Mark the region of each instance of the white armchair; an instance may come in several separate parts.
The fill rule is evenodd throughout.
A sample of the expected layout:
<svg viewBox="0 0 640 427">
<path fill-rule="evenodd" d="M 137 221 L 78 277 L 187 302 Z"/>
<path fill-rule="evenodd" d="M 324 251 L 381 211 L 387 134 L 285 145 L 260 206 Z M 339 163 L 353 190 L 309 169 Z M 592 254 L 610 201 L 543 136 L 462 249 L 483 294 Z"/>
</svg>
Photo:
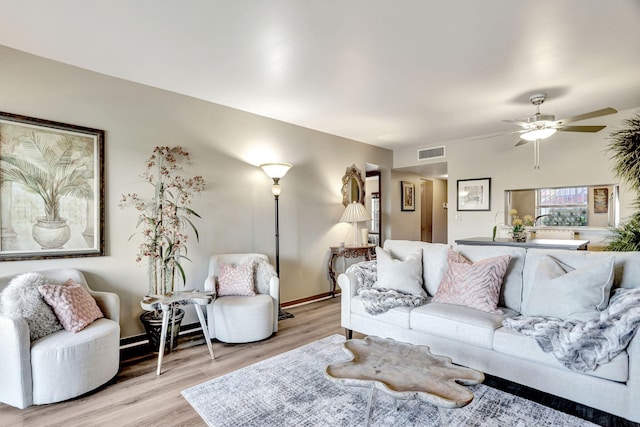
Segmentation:
<svg viewBox="0 0 640 427">
<path fill-rule="evenodd" d="M 279 280 L 274 271 L 269 273 L 272 269 L 261 268 L 260 264 L 264 267 L 268 267 L 268 257 L 262 254 L 249 253 L 245 254 L 228 254 L 214 255 L 210 257 L 208 275 L 204 285 L 205 291 L 215 291 L 220 269 L 220 263 L 235 265 L 240 265 L 256 260 L 256 271 L 255 296 L 217 296 L 213 304 L 207 306 L 208 329 L 211 339 L 216 338 L 220 341 L 230 343 L 241 343 L 257 341 L 270 337 L 278 328 L 279 292 Z"/>
<path fill-rule="evenodd" d="M 113 293 L 92 291 L 88 286 L 84 276 L 80 271 L 73 269 L 53 269 L 37 272 L 48 278 L 61 282 L 71 279 L 75 282 L 86 287 L 89 293 L 96 301 L 105 318 L 98 319 L 79 332 L 75 333 L 64 330 L 60 330 L 31 342 L 28 324 L 24 318 L 11 318 L 0 315 L 0 402 L 19 408 L 25 408 L 31 405 L 52 403 L 69 399 L 81 395 L 94 389 L 109 381 L 117 374 L 119 367 L 119 349 L 120 333 L 119 318 L 120 304 L 118 295 Z M 0 277 L 0 292 L 4 289 L 15 276 Z"/>
</svg>

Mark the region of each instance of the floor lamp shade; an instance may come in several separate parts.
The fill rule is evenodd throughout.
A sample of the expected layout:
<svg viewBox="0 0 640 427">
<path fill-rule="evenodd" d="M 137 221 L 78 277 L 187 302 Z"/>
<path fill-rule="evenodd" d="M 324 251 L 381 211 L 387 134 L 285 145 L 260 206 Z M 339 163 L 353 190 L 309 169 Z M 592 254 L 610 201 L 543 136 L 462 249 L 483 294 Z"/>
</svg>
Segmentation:
<svg viewBox="0 0 640 427">
<path fill-rule="evenodd" d="M 358 246 L 358 222 L 370 221 L 372 218 L 371 216 L 363 205 L 357 202 L 350 202 L 347 206 L 341 218 L 340 217 L 340 222 L 352 223 L 354 236 L 353 244 Z M 366 242 L 363 242 L 364 245 Z"/>
</svg>

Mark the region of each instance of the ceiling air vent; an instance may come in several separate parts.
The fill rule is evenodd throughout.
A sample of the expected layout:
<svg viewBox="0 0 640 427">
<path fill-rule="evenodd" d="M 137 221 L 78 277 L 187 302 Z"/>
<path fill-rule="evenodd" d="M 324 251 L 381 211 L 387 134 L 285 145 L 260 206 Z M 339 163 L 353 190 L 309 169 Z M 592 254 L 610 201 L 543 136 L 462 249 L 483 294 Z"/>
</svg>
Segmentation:
<svg viewBox="0 0 640 427">
<path fill-rule="evenodd" d="M 418 160 L 427 160 L 445 158 L 445 146 L 437 146 L 439 147 L 434 147 L 423 149 L 419 149 L 417 152 L 418 156 Z"/>
</svg>

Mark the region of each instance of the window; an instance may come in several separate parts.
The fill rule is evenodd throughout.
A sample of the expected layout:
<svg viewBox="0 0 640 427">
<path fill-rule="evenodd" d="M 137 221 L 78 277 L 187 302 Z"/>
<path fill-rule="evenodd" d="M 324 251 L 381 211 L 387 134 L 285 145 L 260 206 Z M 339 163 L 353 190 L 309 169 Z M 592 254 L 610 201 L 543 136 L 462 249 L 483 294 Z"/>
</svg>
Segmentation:
<svg viewBox="0 0 640 427">
<path fill-rule="evenodd" d="M 549 188 L 537 189 L 536 217 L 539 217 L 539 225 L 550 226 L 588 226 L 589 198 L 589 194 L 588 187 Z"/>
</svg>

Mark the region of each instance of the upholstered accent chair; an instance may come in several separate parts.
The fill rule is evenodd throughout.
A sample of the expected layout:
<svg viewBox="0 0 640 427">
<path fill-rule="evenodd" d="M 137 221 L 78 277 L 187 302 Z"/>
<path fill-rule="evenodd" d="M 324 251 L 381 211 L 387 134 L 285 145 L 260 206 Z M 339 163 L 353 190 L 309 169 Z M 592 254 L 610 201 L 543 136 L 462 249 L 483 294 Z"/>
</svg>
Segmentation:
<svg viewBox="0 0 640 427">
<path fill-rule="evenodd" d="M 84 394 L 106 383 L 116 375 L 119 369 L 120 331 L 119 321 L 120 303 L 118 295 L 113 293 L 93 291 L 89 287 L 83 274 L 76 269 L 63 268 L 38 271 L 44 277 L 62 283 L 70 279 L 86 288 L 89 294 L 94 298 L 104 317 L 94 321 L 80 331 L 75 333 L 62 329 L 32 341 L 28 321 L 21 317 L 7 317 L 0 314 L 0 402 L 19 408 L 25 408 L 31 405 L 46 404 L 62 401 Z M 0 277 L 0 292 L 6 287 L 16 275 Z"/>
<path fill-rule="evenodd" d="M 246 343 L 266 339 L 276 332 L 278 328 L 279 293 L 279 280 L 266 255 L 251 253 L 242 254 L 224 254 L 210 256 L 208 276 L 204 285 L 205 291 L 216 291 L 218 295 L 213 303 L 207 306 L 207 318 L 210 337 L 226 343 Z M 232 268 L 253 265 L 253 289 L 256 295 L 231 295 L 235 292 L 221 292 L 218 286 L 223 263 L 226 268 Z"/>
</svg>

